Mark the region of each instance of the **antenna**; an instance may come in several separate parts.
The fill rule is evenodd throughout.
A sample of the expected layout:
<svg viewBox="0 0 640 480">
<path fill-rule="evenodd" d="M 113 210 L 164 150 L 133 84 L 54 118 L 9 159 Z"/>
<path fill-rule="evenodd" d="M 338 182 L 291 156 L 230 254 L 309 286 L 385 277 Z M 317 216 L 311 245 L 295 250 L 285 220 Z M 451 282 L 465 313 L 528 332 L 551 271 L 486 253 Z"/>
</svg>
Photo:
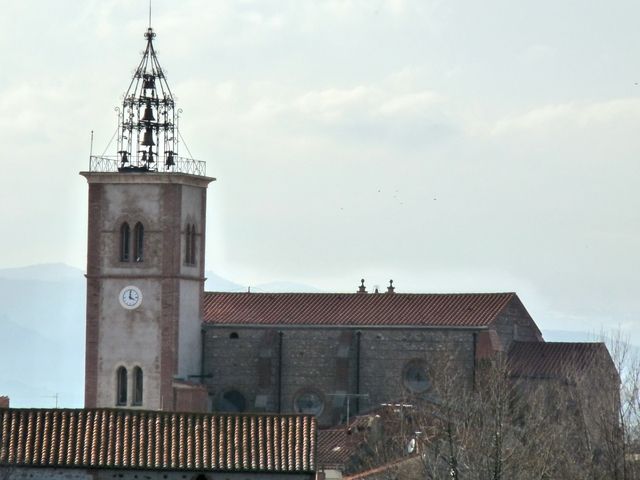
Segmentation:
<svg viewBox="0 0 640 480">
<path fill-rule="evenodd" d="M 45 395 L 41 397 L 46 398 L 50 398 L 55 399 L 55 408 L 57 409 L 58 407 L 59 393 L 56 392 L 54 395 Z"/>
<path fill-rule="evenodd" d="M 151 2 L 152 4 L 151 0 L 149 0 L 149 28 L 151 28 L 151 14 L 152 10 L 151 6 L 152 8 Z"/>
<path fill-rule="evenodd" d="M 356 398 L 357 401 L 360 398 L 370 398 L 368 393 L 363 394 L 357 393 L 334 393 L 327 396 L 341 397 L 346 398 L 347 402 L 346 421 L 346 425 L 348 429 L 350 418 L 350 402 L 351 398 Z"/>
</svg>

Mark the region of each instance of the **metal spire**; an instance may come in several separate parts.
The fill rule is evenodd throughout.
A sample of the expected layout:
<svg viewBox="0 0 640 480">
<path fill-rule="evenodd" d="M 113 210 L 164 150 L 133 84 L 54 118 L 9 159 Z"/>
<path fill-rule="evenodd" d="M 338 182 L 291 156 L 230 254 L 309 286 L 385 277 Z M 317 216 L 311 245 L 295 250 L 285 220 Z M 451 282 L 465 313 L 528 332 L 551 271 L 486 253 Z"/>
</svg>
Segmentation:
<svg viewBox="0 0 640 480">
<path fill-rule="evenodd" d="M 92 147 L 90 154 L 89 170 L 93 172 L 170 172 L 206 176 L 206 162 L 192 159 L 188 148 L 179 131 L 179 121 L 182 110 L 176 108 L 173 95 L 166 79 L 165 74 L 158 61 L 153 42 L 156 35 L 151 26 L 151 0 L 149 6 L 149 27 L 145 33 L 146 45 L 144 52 L 123 99 L 122 108 L 116 107 L 118 118 L 117 128 L 102 155 L 94 156 Z M 117 136 L 117 156 L 106 155 L 113 141 Z M 178 156 L 178 143 L 182 143 L 189 154 L 188 158 Z"/>
<path fill-rule="evenodd" d="M 177 125 L 178 115 L 173 96 L 157 58 L 153 43 L 156 34 L 150 25 L 144 35 L 147 42 L 141 61 L 124 96 L 123 107 L 120 113 L 118 135 L 119 172 L 137 171 L 136 172 L 167 170 L 174 166 L 177 157 L 178 139 Z M 151 15 L 151 3 L 149 13 Z"/>
</svg>

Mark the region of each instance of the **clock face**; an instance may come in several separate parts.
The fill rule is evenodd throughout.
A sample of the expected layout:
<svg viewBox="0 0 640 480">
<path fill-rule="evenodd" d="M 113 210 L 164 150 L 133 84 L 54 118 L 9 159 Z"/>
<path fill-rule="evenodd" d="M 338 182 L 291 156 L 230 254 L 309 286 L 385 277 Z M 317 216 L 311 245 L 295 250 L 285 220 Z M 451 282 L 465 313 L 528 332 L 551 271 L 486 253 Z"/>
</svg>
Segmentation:
<svg viewBox="0 0 640 480">
<path fill-rule="evenodd" d="M 119 301 L 122 306 L 126 309 L 132 310 L 140 306 L 142 299 L 142 294 L 139 288 L 134 286 L 125 286 L 121 291 L 119 295 Z"/>
</svg>

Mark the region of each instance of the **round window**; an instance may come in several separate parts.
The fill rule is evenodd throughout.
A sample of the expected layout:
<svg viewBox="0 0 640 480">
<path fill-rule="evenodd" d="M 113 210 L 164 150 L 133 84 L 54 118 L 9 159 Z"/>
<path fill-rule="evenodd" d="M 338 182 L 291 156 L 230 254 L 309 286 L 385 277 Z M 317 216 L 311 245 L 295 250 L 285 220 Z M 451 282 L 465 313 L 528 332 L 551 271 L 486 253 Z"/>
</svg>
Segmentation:
<svg viewBox="0 0 640 480">
<path fill-rule="evenodd" d="M 420 361 L 411 361 L 405 368 L 403 378 L 404 384 L 411 392 L 420 393 L 429 389 L 431 385 L 425 368 L 424 362 Z"/>
<path fill-rule="evenodd" d="M 218 397 L 216 404 L 216 410 L 223 412 L 229 412 L 238 413 L 246 411 L 246 400 L 243 394 L 236 390 L 228 390 Z"/>
<path fill-rule="evenodd" d="M 303 391 L 296 395 L 294 402 L 294 409 L 296 413 L 315 415 L 317 416 L 321 414 L 324 408 L 324 401 L 319 393 L 312 391 Z"/>
</svg>

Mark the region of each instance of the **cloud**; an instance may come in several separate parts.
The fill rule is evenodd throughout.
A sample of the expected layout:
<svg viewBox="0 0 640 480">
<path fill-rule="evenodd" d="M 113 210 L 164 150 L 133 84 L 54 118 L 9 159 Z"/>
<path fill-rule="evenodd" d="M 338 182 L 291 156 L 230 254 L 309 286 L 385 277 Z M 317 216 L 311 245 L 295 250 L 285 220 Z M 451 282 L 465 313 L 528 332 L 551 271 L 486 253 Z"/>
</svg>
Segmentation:
<svg viewBox="0 0 640 480">
<path fill-rule="evenodd" d="M 297 110 L 300 114 L 329 122 L 334 122 L 342 119 L 357 111 L 365 112 L 370 110 L 371 103 L 375 103 L 381 93 L 374 88 L 360 85 L 353 88 L 345 89 L 340 89 L 332 88 L 306 92 L 295 99 L 290 106 L 292 110 Z"/>
<path fill-rule="evenodd" d="M 526 112 L 501 118 L 489 126 L 488 133 L 493 136 L 501 136 L 519 132 L 531 132 L 542 131 L 557 132 L 567 128 L 591 128 L 599 125 L 633 119 L 640 122 L 640 99 L 634 98 L 622 98 L 598 102 L 571 102 L 546 105 L 534 108 Z"/>
</svg>

